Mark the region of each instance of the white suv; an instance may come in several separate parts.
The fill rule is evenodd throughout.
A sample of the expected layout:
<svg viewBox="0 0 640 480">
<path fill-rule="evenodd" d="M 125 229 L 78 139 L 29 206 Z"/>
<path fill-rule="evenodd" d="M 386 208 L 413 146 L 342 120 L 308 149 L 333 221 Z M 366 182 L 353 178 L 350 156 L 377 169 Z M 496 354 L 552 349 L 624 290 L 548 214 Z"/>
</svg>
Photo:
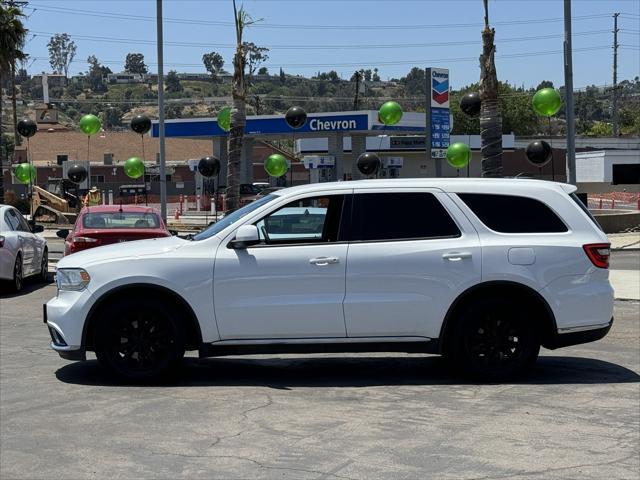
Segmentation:
<svg viewBox="0 0 640 480">
<path fill-rule="evenodd" d="M 62 258 L 57 270 L 58 295 L 44 306 L 44 316 L 52 337 L 52 347 L 65 359 L 84 360 L 86 351 L 94 351 L 100 363 L 123 378 L 142 379 L 164 374 L 176 367 L 186 350 L 198 350 L 201 357 L 238 354 L 366 351 L 440 353 L 477 378 L 502 379 L 522 371 L 536 360 L 541 345 L 551 349 L 601 339 L 612 325 L 613 291 L 608 279 L 609 242 L 569 185 L 525 179 L 399 179 L 315 184 L 276 191 L 231 214 L 192 238 L 153 239 L 97 248 Z"/>
</svg>

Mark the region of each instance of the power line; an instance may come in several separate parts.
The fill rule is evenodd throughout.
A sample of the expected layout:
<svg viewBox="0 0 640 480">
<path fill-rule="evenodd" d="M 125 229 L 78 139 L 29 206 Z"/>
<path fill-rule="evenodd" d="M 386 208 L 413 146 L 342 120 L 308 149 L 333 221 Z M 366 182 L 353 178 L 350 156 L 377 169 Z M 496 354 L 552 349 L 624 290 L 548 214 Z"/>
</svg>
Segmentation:
<svg viewBox="0 0 640 480">
<path fill-rule="evenodd" d="M 417 65 L 441 62 L 447 62 L 451 63 L 472 61 L 477 62 L 477 56 L 472 57 L 443 58 L 433 59 L 408 60 L 390 61 L 370 61 L 355 63 L 330 63 L 326 64 L 314 63 L 269 64 L 263 66 L 270 68 L 286 67 L 287 68 L 325 68 L 348 67 L 364 67 L 374 65 L 379 66 L 402 65 Z M 500 55 L 495 58 L 502 59 L 529 57 L 539 55 L 551 55 L 564 53 L 563 50 L 546 50 L 548 51 L 526 52 Z M 610 49 L 609 45 L 603 46 L 596 46 L 574 49 L 573 52 L 586 52 L 606 49 Z M 176 67 L 201 67 L 202 63 L 169 63 L 169 65 Z M 119 65 L 123 63 L 122 61 L 107 60 L 99 62 L 102 64 L 112 64 Z M 38 61 L 48 61 L 47 57 L 32 57 Z M 78 63 L 82 61 L 74 59 L 72 63 Z M 148 65 L 157 65 L 153 62 L 147 62 Z"/>
<path fill-rule="evenodd" d="M 252 25 L 252 28 L 262 28 L 308 30 L 339 30 L 343 29 L 354 30 L 370 29 L 385 30 L 436 29 L 461 28 L 471 27 L 476 28 L 484 26 L 479 23 L 426 24 L 408 25 L 333 25 L 273 24 L 260 22 Z M 129 14 L 120 14 L 108 12 L 60 7 L 53 7 L 32 3 L 28 8 L 49 12 L 129 20 L 156 22 L 155 17 Z M 234 26 L 234 22 L 216 21 L 180 18 L 164 18 L 164 22 L 196 25 Z M 533 19 L 491 22 L 494 26 L 507 25 L 515 25 L 556 22 L 563 21 L 563 18 L 537 18 Z M 609 14 L 594 14 L 573 17 L 574 21 L 609 17 Z"/>
<path fill-rule="evenodd" d="M 478 40 L 420 43 L 347 45 L 323 45 L 319 44 L 307 45 L 262 45 L 271 50 L 326 50 L 337 49 L 341 50 L 352 49 L 422 48 L 452 46 L 475 45 L 479 44 Z M 89 41 L 127 44 L 134 43 L 138 44 L 155 45 L 155 41 L 151 40 L 69 34 L 72 38 Z M 221 48 L 236 49 L 236 44 L 222 44 L 187 42 L 164 41 L 164 44 L 169 46 L 215 48 Z M 499 43 L 506 43 L 548 39 L 563 38 L 563 34 L 551 34 L 547 35 L 540 35 L 499 39 Z M 602 29 L 574 33 L 573 36 L 590 36 L 598 34 L 609 34 L 610 30 Z M 29 31 L 35 36 L 56 35 L 52 32 Z"/>
</svg>

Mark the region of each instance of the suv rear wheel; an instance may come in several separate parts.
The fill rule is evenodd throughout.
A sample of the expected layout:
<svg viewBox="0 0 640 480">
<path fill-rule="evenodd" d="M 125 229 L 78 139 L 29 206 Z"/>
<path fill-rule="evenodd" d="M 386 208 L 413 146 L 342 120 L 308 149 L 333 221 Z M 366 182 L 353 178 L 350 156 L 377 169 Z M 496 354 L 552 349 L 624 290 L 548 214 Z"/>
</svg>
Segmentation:
<svg viewBox="0 0 640 480">
<path fill-rule="evenodd" d="M 466 306 L 459 314 L 453 334 L 450 355 L 456 367 L 464 373 L 474 378 L 491 381 L 497 381 L 511 378 L 523 372 L 535 362 L 539 353 L 540 343 L 535 327 L 534 320 L 530 315 L 526 304 L 519 305 L 513 301 L 490 299 L 480 299 Z"/>
<path fill-rule="evenodd" d="M 184 333 L 178 321 L 178 316 L 168 305 L 148 300 L 123 299 L 108 306 L 97 320 L 94 336 L 94 350 L 100 364 L 120 377 L 131 380 L 143 380 L 158 379 L 172 373 L 179 364 L 184 354 Z"/>
</svg>

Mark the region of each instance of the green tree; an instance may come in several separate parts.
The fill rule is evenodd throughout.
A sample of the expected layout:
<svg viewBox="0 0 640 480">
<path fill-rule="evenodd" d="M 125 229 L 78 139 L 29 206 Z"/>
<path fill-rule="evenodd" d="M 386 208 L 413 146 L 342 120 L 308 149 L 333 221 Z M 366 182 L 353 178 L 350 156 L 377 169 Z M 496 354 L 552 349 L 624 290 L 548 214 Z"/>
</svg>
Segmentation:
<svg viewBox="0 0 640 480">
<path fill-rule="evenodd" d="M 270 57 L 266 54 L 270 50 L 265 47 L 260 47 L 251 42 L 243 42 L 243 52 L 248 70 L 248 77 L 249 83 L 262 63 L 266 62 Z"/>
<path fill-rule="evenodd" d="M 554 85 L 552 81 L 544 80 L 538 84 L 535 90 L 537 91 L 544 88 L 554 88 Z"/>
<path fill-rule="evenodd" d="M 406 93 L 409 96 L 416 96 L 425 95 L 426 82 L 425 71 L 423 68 L 413 67 L 406 77 L 403 77 L 400 81 L 404 84 Z"/>
<path fill-rule="evenodd" d="M 381 79 L 379 75 L 379 71 L 378 68 L 374 68 L 373 70 L 372 81 L 377 82 L 379 82 Z"/>
<path fill-rule="evenodd" d="M 170 93 L 174 93 L 183 91 L 183 88 L 181 84 L 176 71 L 174 70 L 170 70 L 167 75 L 165 80 L 167 92 Z"/>
<path fill-rule="evenodd" d="M 213 80 L 216 81 L 221 73 L 223 73 L 224 59 L 219 53 L 215 52 L 206 53 L 202 56 L 202 60 L 206 69 L 211 75 Z"/>
<path fill-rule="evenodd" d="M 87 62 L 89 65 L 89 70 L 87 73 L 87 80 L 91 89 L 95 92 L 103 92 L 107 91 L 107 86 L 105 80 L 105 76 L 112 73 L 111 69 L 100 64 L 96 56 L 92 55 L 87 58 Z"/>
<path fill-rule="evenodd" d="M 261 66 L 258 71 L 258 75 L 268 75 L 268 68 L 264 66 Z"/>
<path fill-rule="evenodd" d="M 284 71 L 281 67 L 279 73 L 280 83 L 281 85 L 285 85 L 286 81 L 286 76 Z"/>
<path fill-rule="evenodd" d="M 145 74 L 149 72 L 146 65 L 144 62 L 144 55 L 140 53 L 128 53 L 125 60 L 125 72 L 136 74 Z"/>
<path fill-rule="evenodd" d="M 10 78 L 14 132 L 14 144 L 20 145 L 20 138 L 15 128 L 17 121 L 17 114 L 15 80 L 16 62 L 26 59 L 26 54 L 21 50 L 24 46 L 27 31 L 22 22 L 23 13 L 20 9 L 12 5 L 0 4 L 0 92 L 4 77 L 8 74 Z M 8 163 L 9 144 L 5 144 L 6 138 L 3 132 L 3 127 L 0 126 L 0 203 L 4 202 L 3 164 Z M 2 117 L 2 101 L 0 97 L 0 120 Z"/>
<path fill-rule="evenodd" d="M 485 27 L 482 32 L 483 52 L 480 58 L 480 65 L 481 69 L 480 82 L 481 111 L 480 115 L 482 172 L 482 177 L 502 177 L 502 119 L 498 97 L 498 83 L 495 65 L 495 46 L 494 41 L 495 29 L 489 27 L 488 0 L 483 0 L 485 16 Z"/>
<path fill-rule="evenodd" d="M 64 73 L 65 77 L 68 77 L 68 73 L 69 67 L 75 56 L 77 47 L 75 43 L 67 33 L 53 35 L 47 44 L 49 55 L 49 62 L 52 68 L 55 72 Z"/>
</svg>

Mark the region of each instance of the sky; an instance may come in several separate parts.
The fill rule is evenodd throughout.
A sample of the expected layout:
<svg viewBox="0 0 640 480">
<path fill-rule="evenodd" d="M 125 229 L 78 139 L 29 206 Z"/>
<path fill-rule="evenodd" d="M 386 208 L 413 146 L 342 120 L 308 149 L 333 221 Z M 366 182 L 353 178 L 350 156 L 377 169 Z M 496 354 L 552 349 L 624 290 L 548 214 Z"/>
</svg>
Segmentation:
<svg viewBox="0 0 640 480">
<path fill-rule="evenodd" d="M 378 68 L 382 79 L 401 78 L 414 66 L 449 68 L 453 89 L 478 81 L 479 75 L 478 57 L 482 50 L 481 37 L 483 9 L 481 0 L 245 0 L 239 1 L 257 22 L 245 30 L 245 40 L 271 49 L 266 65 L 271 73 L 278 73 L 281 66 L 287 74 L 313 75 L 319 71 L 336 70 L 342 78 L 349 79 L 354 71 L 361 68 Z M 32 74 L 50 70 L 46 44 L 53 33 L 68 33 L 77 45 L 77 54 L 69 72 L 74 74 L 88 70 L 87 57 L 92 54 L 115 72 L 122 71 L 127 52 L 142 52 L 150 71 L 157 72 L 156 31 L 156 0 L 30 0 L 25 12 L 28 16 L 26 27 L 30 30 L 26 50 L 30 57 L 28 71 Z M 556 86 L 563 85 L 563 0 L 490 0 L 490 21 L 496 32 L 498 79 L 520 86 L 535 87 L 541 80 L 552 80 Z M 591 85 L 608 85 L 612 84 L 613 44 L 613 13 L 618 12 L 619 43 L 618 80 L 640 76 L 640 0 L 572 0 L 574 85 L 576 89 Z M 225 59 L 225 69 L 231 70 L 234 37 L 232 0 L 163 0 L 165 73 L 172 69 L 181 72 L 205 72 L 201 56 L 208 51 L 219 51 Z"/>
</svg>

